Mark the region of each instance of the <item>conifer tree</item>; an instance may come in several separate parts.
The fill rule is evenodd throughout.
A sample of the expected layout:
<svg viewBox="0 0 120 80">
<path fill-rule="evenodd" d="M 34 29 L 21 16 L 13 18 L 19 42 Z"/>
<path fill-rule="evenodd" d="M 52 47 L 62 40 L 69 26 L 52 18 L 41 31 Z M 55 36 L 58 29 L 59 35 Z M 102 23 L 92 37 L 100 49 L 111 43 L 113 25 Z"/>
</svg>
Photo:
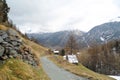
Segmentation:
<svg viewBox="0 0 120 80">
<path fill-rule="evenodd" d="M 10 8 L 8 6 L 6 2 L 6 0 L 0 0 L 0 23 L 8 21 L 8 13 Z"/>
</svg>

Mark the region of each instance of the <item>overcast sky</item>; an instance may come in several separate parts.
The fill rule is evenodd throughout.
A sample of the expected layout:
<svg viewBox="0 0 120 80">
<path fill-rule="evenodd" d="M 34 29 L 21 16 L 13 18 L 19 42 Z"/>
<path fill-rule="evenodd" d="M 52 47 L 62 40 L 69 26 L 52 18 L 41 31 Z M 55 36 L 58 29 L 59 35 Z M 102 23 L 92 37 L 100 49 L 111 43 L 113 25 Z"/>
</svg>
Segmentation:
<svg viewBox="0 0 120 80">
<path fill-rule="evenodd" d="M 110 20 L 119 16 L 120 16 L 120 0 L 7 0 L 7 2 L 10 8 L 9 18 L 13 20 L 13 21 L 19 28 L 23 32 L 29 32 L 27 31 L 36 32 L 54 32 L 62 30 L 67 30 L 78 29 L 83 31 L 87 31 L 91 29 L 91 28 L 95 26 L 106 22 Z"/>
</svg>

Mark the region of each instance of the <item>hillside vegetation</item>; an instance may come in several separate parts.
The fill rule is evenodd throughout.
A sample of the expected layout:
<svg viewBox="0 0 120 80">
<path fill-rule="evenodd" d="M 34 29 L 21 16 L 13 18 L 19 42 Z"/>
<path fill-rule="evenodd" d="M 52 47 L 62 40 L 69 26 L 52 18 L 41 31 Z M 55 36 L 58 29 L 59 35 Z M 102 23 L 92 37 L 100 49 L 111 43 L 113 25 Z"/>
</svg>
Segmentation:
<svg viewBox="0 0 120 80">
<path fill-rule="evenodd" d="M 27 63 L 23 62 L 23 60 L 18 59 L 14 59 L 13 58 L 5 60 L 2 64 L 1 62 L 0 69 L 0 80 L 49 80 L 48 76 L 45 74 L 41 66 L 40 67 L 40 62 L 39 65 L 36 67 L 34 67 L 30 65 Z M 22 37 L 22 35 L 17 31 L 13 28 L 7 27 L 3 25 L 0 25 L 0 30 L 8 31 L 6 30 L 11 29 L 15 31 L 19 34 L 19 37 L 23 40 L 24 46 L 28 47 L 30 49 L 34 56 L 36 56 L 39 63 L 39 60 L 40 56 L 44 54 L 45 53 L 47 49 L 37 44 L 32 41 L 31 41 L 24 37 Z"/>
<path fill-rule="evenodd" d="M 77 75 L 88 78 L 90 80 L 115 80 L 115 79 L 108 77 L 108 76 L 96 73 L 95 72 L 88 69 L 81 64 L 76 65 L 68 63 L 67 61 L 63 60 L 64 59 L 60 56 L 49 56 L 49 60 L 50 59 L 59 66 Z"/>
<path fill-rule="evenodd" d="M 88 49 L 81 51 L 81 54 L 79 54 L 79 60 L 82 64 L 90 69 L 99 73 L 110 75 L 118 75 L 119 77 L 120 73 L 120 40 L 116 40 L 109 42 L 106 44 L 101 45 L 97 45 L 93 47 L 91 47 Z"/>
<path fill-rule="evenodd" d="M 9 60 L 7 60 L 4 65 L 3 64 L 0 68 L 0 80 L 48 80 L 47 76 L 45 74 L 42 69 L 43 68 L 38 68 L 36 69 L 26 63 L 22 62 L 21 60 L 11 59 Z"/>
</svg>

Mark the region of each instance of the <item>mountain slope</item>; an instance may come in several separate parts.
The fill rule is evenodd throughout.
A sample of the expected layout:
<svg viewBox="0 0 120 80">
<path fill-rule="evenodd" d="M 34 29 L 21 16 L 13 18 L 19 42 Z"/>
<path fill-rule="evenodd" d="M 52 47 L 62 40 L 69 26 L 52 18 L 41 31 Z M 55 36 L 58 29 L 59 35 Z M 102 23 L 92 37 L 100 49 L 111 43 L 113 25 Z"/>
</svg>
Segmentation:
<svg viewBox="0 0 120 80">
<path fill-rule="evenodd" d="M 89 47 L 90 46 L 98 44 L 102 44 L 112 40 L 120 39 L 120 22 L 109 22 L 107 23 L 106 23 L 96 26 L 89 31 L 90 32 L 85 33 L 81 31 L 63 31 L 52 33 L 40 33 L 28 34 L 29 37 L 33 37 L 34 38 L 41 44 L 47 47 L 53 47 L 51 48 L 55 47 L 59 48 L 60 47 L 64 47 L 64 46 L 68 40 L 68 39 L 70 35 L 71 34 L 73 33 L 74 34 L 78 44 L 79 44 L 79 48 Z"/>
<path fill-rule="evenodd" d="M 53 47 L 51 48 L 55 47 L 59 48 L 60 47 L 64 47 L 66 43 L 67 42 L 70 35 L 73 34 L 74 34 L 76 39 L 80 37 L 85 33 L 83 32 L 78 30 L 75 30 L 71 31 L 63 31 L 52 33 L 44 33 L 40 34 L 42 33 L 38 34 L 40 33 L 28 34 L 29 37 L 31 37 L 35 38 L 38 42 L 47 47 Z"/>
<path fill-rule="evenodd" d="M 97 26 L 92 29 L 87 33 L 84 35 L 86 42 L 88 42 L 89 45 L 96 44 L 105 43 L 105 41 L 109 41 L 113 40 L 120 39 L 120 22 L 110 22 L 108 23 L 102 24 L 98 26 Z"/>
</svg>

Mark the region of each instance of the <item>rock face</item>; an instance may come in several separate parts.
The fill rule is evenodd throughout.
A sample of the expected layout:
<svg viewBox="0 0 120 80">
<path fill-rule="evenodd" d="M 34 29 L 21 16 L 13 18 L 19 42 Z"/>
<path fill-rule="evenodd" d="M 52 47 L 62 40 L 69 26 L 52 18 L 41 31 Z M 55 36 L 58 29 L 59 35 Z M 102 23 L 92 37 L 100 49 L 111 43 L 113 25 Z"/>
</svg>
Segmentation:
<svg viewBox="0 0 120 80">
<path fill-rule="evenodd" d="M 32 53 L 29 48 L 25 46 L 23 42 L 19 37 L 17 32 L 11 29 L 9 29 L 6 31 L 0 30 L 0 61 L 4 61 L 11 58 L 14 58 L 23 60 L 23 61 L 28 63 L 29 64 L 34 65 L 32 66 L 37 66 L 37 62 L 38 63 L 36 58 Z"/>
</svg>

